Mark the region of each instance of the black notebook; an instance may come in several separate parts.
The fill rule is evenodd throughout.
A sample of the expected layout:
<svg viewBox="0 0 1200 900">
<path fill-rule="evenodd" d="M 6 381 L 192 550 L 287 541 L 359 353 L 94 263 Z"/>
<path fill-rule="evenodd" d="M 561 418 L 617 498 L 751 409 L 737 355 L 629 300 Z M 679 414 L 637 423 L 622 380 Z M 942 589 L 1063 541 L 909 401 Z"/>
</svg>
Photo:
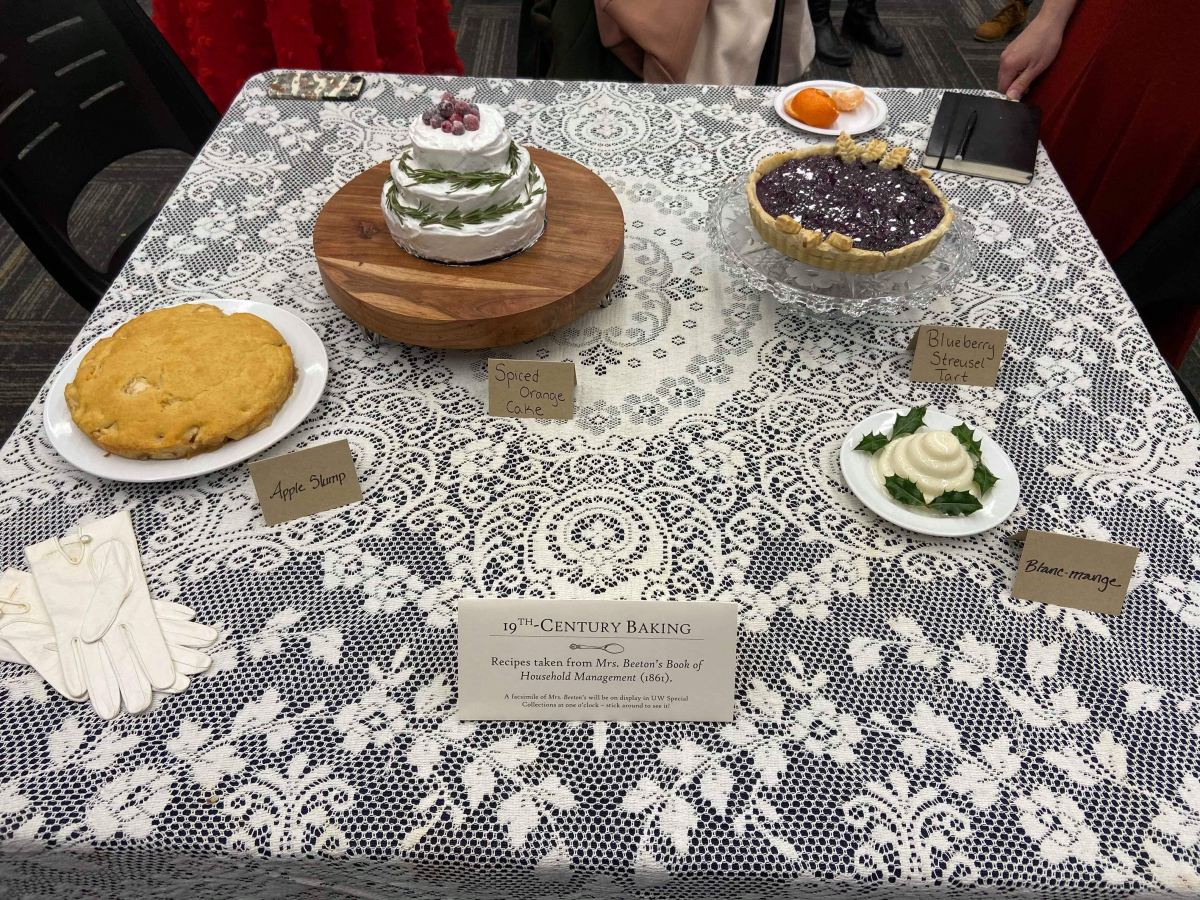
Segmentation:
<svg viewBox="0 0 1200 900">
<path fill-rule="evenodd" d="M 966 94 L 948 91 L 944 93 L 932 128 L 922 163 L 927 168 L 1026 184 L 1030 183 L 1034 173 L 1041 116 L 1040 107 L 1008 100 Z"/>
</svg>

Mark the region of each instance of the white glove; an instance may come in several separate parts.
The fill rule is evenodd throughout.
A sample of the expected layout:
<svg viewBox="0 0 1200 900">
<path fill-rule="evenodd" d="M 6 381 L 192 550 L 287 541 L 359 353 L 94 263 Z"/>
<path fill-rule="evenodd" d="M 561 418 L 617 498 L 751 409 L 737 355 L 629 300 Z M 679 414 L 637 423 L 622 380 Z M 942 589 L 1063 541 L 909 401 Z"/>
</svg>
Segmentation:
<svg viewBox="0 0 1200 900">
<path fill-rule="evenodd" d="M 30 664 L 58 693 L 68 696 L 54 643 L 53 627 L 30 574 L 14 569 L 7 569 L 0 579 L 0 654 L 5 660 Z"/>
<path fill-rule="evenodd" d="M 7 569 L 0 578 L 0 660 L 33 666 L 49 684 L 65 696 L 63 676 L 55 642 L 54 630 L 31 575 L 17 569 Z M 187 676 L 206 671 L 211 664 L 211 657 L 198 651 L 215 643 L 219 633 L 214 629 L 193 621 L 196 613 L 186 606 L 168 601 L 154 600 L 153 605 L 176 669 L 176 679 L 166 693 L 180 693 L 191 682 Z"/>
<path fill-rule="evenodd" d="M 155 690 L 166 691 L 176 684 L 176 672 L 151 602 L 129 513 L 125 511 L 76 529 L 76 533 L 63 540 L 53 538 L 25 549 L 26 557 L 54 629 L 66 695 L 76 700 L 88 695 L 98 715 L 109 720 L 120 712 L 122 699 L 128 712 L 137 713 L 149 708 Z"/>
<path fill-rule="evenodd" d="M 200 651 L 216 642 L 219 635 L 216 629 L 194 621 L 196 613 L 186 606 L 166 600 L 153 600 L 153 606 L 176 671 L 176 679 L 172 686 L 166 689 L 166 693 L 179 693 L 186 689 L 190 682 L 189 676 L 205 672 L 211 665 L 211 658 Z"/>
</svg>

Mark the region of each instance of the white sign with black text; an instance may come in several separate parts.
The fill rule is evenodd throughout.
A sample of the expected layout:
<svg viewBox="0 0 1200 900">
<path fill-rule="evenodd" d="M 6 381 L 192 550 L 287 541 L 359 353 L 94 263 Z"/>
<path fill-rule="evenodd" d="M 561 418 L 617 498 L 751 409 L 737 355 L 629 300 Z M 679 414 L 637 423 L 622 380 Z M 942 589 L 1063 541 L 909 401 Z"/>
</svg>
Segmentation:
<svg viewBox="0 0 1200 900">
<path fill-rule="evenodd" d="M 459 719 L 554 720 L 730 721 L 733 717 L 738 605 L 724 602 L 687 602 L 509 599 L 459 601 Z"/>
</svg>

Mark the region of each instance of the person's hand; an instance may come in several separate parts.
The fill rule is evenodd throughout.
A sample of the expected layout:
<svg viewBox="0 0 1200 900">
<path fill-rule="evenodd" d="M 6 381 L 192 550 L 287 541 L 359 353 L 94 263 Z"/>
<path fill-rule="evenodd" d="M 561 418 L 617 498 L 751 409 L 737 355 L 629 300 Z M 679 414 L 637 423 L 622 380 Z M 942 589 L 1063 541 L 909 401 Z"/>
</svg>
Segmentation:
<svg viewBox="0 0 1200 900">
<path fill-rule="evenodd" d="M 1060 23 L 1043 11 L 1006 47 L 1001 56 L 998 80 L 998 90 L 1012 100 L 1020 100 L 1029 89 L 1034 79 L 1050 66 L 1060 49 L 1065 22 Z"/>
</svg>

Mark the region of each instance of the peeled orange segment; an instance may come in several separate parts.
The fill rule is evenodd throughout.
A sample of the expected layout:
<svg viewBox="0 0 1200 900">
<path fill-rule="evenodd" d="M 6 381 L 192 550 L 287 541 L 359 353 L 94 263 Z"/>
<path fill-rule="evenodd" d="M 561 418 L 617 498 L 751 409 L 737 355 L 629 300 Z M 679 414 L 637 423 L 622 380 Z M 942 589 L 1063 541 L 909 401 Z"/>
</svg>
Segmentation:
<svg viewBox="0 0 1200 900">
<path fill-rule="evenodd" d="M 856 109 L 863 103 L 865 95 L 863 89 L 857 86 L 850 86 L 833 91 L 831 96 L 837 108 L 842 111 L 852 111 Z"/>
<path fill-rule="evenodd" d="M 828 93 L 816 88 L 805 88 L 790 98 L 785 105 L 785 109 L 792 117 L 809 126 L 823 128 L 829 128 L 839 116 L 838 107 Z"/>
</svg>

